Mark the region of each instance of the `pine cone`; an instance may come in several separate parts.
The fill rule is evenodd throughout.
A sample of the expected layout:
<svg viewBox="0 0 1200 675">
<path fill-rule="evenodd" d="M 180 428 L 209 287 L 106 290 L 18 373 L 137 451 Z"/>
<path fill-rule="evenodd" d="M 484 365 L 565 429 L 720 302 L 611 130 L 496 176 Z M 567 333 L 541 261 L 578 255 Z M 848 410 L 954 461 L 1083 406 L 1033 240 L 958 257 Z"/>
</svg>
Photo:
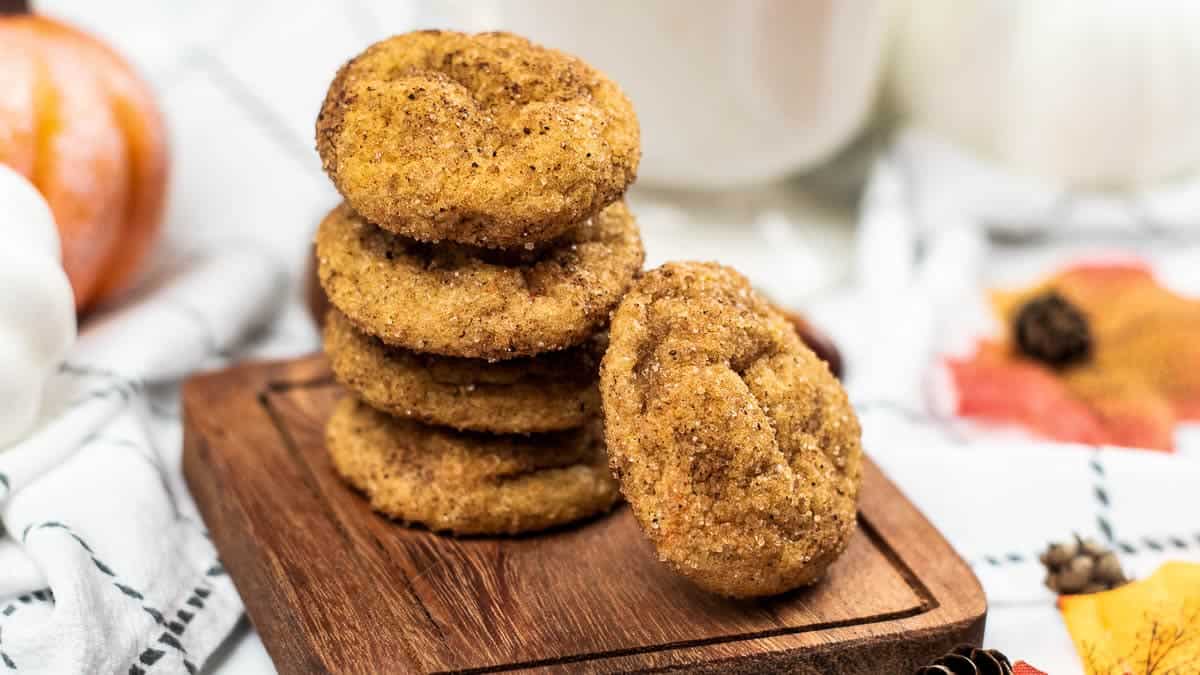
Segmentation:
<svg viewBox="0 0 1200 675">
<path fill-rule="evenodd" d="M 1063 367 L 1089 358 L 1092 348 L 1092 340 L 1089 325 L 1083 313 L 1057 292 L 1051 291 L 1028 300 L 1016 313 L 1013 326 L 1016 343 L 1022 354 L 1053 367 Z"/>
<path fill-rule="evenodd" d="M 964 644 L 959 646 L 930 664 L 917 670 L 916 675 L 1014 675 L 1013 666 L 1007 657 L 997 650 L 987 650 Z"/>
<path fill-rule="evenodd" d="M 1039 558 L 1047 569 L 1045 585 L 1058 594 L 1086 594 L 1110 590 L 1128 582 L 1115 553 L 1093 539 L 1080 539 L 1077 535 L 1073 540 L 1051 544 Z"/>
</svg>

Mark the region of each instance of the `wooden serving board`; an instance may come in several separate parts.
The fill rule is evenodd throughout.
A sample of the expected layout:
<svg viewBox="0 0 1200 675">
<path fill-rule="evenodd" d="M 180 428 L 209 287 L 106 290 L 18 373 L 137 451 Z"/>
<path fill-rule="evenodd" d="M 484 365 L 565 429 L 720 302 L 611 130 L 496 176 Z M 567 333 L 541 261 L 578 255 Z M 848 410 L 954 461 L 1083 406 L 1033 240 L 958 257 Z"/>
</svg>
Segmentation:
<svg viewBox="0 0 1200 675">
<path fill-rule="evenodd" d="M 185 474 L 214 540 L 270 655 L 281 672 L 452 672 L 457 673 L 683 671 L 694 672 L 904 675 L 959 643 L 980 641 L 987 611 L 981 588 L 970 570 L 928 522 L 872 463 L 867 463 L 857 536 L 823 582 L 811 588 L 760 601 L 730 601 L 703 593 L 659 563 L 626 507 L 573 528 L 522 537 L 455 539 L 397 525 L 375 515 L 362 498 L 334 475 L 323 444 L 323 425 L 340 392 L 320 355 L 296 361 L 245 366 L 192 379 L 184 386 Z"/>
</svg>

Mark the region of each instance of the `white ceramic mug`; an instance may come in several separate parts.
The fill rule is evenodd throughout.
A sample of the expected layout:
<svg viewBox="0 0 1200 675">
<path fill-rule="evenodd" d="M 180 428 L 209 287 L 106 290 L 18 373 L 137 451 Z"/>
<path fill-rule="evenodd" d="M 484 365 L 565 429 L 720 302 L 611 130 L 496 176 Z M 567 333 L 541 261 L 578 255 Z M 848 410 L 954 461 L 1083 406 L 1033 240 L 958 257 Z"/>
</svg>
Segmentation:
<svg viewBox="0 0 1200 675">
<path fill-rule="evenodd" d="M 614 78 L 632 98 L 641 121 L 644 154 L 639 177 L 648 183 L 683 187 L 727 187 L 772 179 L 813 165 L 829 157 L 863 125 L 871 108 L 881 74 L 889 0 L 640 0 L 580 1 L 530 0 L 523 2 L 488 1 L 455 3 L 448 19 L 466 30 L 508 30 L 528 36 L 535 41 L 579 55 Z"/>
</svg>

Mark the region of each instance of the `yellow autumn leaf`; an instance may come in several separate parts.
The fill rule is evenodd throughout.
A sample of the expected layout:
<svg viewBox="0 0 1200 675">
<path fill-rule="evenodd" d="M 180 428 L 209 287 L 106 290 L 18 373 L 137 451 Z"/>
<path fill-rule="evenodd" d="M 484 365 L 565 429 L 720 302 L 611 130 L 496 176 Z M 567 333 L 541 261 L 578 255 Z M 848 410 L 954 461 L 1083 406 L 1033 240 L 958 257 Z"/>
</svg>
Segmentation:
<svg viewBox="0 0 1200 675">
<path fill-rule="evenodd" d="M 1170 673 L 1200 673 L 1200 564 L 1173 562 L 1162 565 L 1152 576 L 1109 591 L 1095 594 L 1063 596 L 1059 599 L 1060 610 L 1089 675 L 1166 675 Z"/>
</svg>

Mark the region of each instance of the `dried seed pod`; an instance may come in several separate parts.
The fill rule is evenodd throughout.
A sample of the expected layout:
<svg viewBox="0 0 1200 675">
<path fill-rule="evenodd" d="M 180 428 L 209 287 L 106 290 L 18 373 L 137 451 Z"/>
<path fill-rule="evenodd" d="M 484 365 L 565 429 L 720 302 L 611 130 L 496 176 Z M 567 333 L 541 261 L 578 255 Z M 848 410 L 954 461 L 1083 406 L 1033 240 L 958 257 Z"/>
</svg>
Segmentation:
<svg viewBox="0 0 1200 675">
<path fill-rule="evenodd" d="M 1090 573 L 1082 573 L 1068 569 L 1060 572 L 1057 576 L 1057 580 L 1058 592 L 1065 594 L 1075 594 L 1081 592 L 1090 580 Z"/>
<path fill-rule="evenodd" d="M 1058 581 L 1058 577 L 1053 573 L 1047 573 L 1044 579 L 1044 585 L 1052 591 L 1057 593 L 1061 592 Z"/>
<path fill-rule="evenodd" d="M 1053 367 L 1062 367 L 1085 360 L 1090 357 L 1092 349 L 1092 339 L 1088 322 L 1084 314 L 1064 297 L 1054 290 L 1028 300 L 1016 313 L 1014 319 L 1013 332 L 1018 349 L 1025 355 Z"/>
<path fill-rule="evenodd" d="M 1116 554 L 1094 539 L 1080 539 L 1076 537 L 1069 541 L 1052 543 L 1040 557 L 1048 572 L 1043 582 L 1050 590 L 1060 594 L 1094 593 L 1112 589 L 1127 582 Z"/>
<path fill-rule="evenodd" d="M 1086 554 L 1081 554 L 1073 559 L 1066 568 L 1073 573 L 1080 574 L 1090 577 L 1095 567 L 1095 560 Z"/>
<path fill-rule="evenodd" d="M 1114 552 L 1109 551 L 1100 556 L 1093 574 L 1095 578 L 1102 582 L 1112 584 L 1124 583 L 1125 579 L 1124 572 L 1117 557 Z"/>
<path fill-rule="evenodd" d="M 1047 551 L 1043 553 L 1041 559 L 1044 565 L 1057 567 L 1065 565 L 1078 554 L 1078 542 L 1071 540 L 1072 541 L 1051 544 Z"/>
</svg>

